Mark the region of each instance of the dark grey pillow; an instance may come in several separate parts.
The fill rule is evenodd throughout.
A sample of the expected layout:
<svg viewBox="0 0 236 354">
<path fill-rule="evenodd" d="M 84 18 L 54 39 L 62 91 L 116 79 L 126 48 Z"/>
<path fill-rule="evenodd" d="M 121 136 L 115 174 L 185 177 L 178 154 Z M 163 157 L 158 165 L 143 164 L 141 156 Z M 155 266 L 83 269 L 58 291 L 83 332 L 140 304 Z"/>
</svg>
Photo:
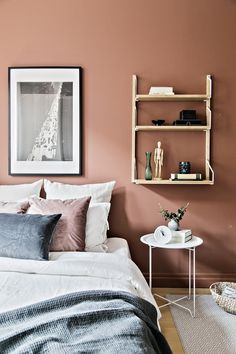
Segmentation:
<svg viewBox="0 0 236 354">
<path fill-rule="evenodd" d="M 14 214 L 4 213 L 0 213 L 0 257 L 7 257 L 28 259 L 41 260 L 48 260 L 49 246 L 52 237 L 53 231 L 57 223 L 61 216 L 61 214 L 47 215 Z"/>
</svg>

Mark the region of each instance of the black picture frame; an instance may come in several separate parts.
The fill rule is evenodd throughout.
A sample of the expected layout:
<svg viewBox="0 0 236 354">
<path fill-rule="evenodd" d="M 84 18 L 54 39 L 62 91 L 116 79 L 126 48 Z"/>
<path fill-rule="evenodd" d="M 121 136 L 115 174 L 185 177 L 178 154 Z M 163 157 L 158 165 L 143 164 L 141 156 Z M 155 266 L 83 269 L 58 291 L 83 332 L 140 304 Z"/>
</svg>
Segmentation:
<svg viewBox="0 0 236 354">
<path fill-rule="evenodd" d="M 9 109 L 9 175 L 82 175 L 82 68 L 78 66 L 29 66 L 25 67 L 8 67 Z"/>
</svg>

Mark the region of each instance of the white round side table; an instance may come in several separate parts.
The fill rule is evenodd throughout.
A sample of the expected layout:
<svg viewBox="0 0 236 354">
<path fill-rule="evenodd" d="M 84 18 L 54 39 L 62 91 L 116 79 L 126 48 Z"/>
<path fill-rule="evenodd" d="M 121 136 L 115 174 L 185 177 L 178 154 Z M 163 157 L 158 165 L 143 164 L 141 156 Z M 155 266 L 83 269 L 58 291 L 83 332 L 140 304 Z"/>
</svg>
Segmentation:
<svg viewBox="0 0 236 354">
<path fill-rule="evenodd" d="M 177 249 L 187 249 L 189 252 L 189 265 L 188 269 L 189 281 L 189 289 L 188 296 L 181 297 L 176 300 L 172 301 L 162 296 L 155 294 L 154 295 L 163 299 L 168 303 L 158 307 L 160 308 L 168 305 L 173 304 L 182 308 L 190 312 L 191 316 L 195 317 L 196 292 L 196 287 L 195 283 L 196 279 L 195 264 L 195 259 L 196 247 L 200 246 L 203 242 L 202 238 L 193 235 L 191 240 L 185 243 L 177 243 L 159 244 L 154 238 L 154 234 L 148 234 L 144 235 L 140 238 L 141 242 L 149 246 L 149 287 L 152 288 L 152 248 Z M 193 302 L 193 307 L 192 311 L 188 308 L 177 303 L 181 300 L 186 299 L 186 298 L 190 300 L 192 294 Z"/>
</svg>

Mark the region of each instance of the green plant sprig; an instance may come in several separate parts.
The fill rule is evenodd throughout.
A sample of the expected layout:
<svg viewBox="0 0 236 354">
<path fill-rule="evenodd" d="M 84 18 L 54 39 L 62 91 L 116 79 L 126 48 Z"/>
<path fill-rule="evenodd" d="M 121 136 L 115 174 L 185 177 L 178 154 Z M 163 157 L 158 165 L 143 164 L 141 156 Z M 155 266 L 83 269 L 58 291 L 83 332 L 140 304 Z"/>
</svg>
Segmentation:
<svg viewBox="0 0 236 354">
<path fill-rule="evenodd" d="M 183 217 L 186 211 L 189 204 L 188 202 L 185 206 L 180 207 L 176 212 L 172 212 L 168 210 L 163 208 L 159 202 L 160 209 L 160 213 L 165 220 L 168 221 L 172 219 L 173 219 L 177 222 L 179 222 Z"/>
</svg>

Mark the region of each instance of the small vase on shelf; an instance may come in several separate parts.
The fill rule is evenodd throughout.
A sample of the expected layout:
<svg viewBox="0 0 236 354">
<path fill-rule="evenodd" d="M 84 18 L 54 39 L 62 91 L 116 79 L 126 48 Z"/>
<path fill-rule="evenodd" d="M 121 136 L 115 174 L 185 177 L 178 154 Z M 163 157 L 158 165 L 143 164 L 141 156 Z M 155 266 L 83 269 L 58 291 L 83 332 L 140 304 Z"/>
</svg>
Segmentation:
<svg viewBox="0 0 236 354">
<path fill-rule="evenodd" d="M 179 173 L 182 174 L 190 174 L 191 172 L 191 165 L 189 161 L 181 161 L 183 162 L 179 162 Z"/>
<path fill-rule="evenodd" d="M 176 220 L 172 219 L 168 222 L 168 228 L 173 231 L 175 231 L 179 230 L 179 224 Z"/>
<path fill-rule="evenodd" d="M 151 154 L 153 153 L 149 152 L 145 152 L 146 156 L 146 161 L 145 176 L 145 180 L 152 180 L 152 175 L 151 160 Z"/>
</svg>

